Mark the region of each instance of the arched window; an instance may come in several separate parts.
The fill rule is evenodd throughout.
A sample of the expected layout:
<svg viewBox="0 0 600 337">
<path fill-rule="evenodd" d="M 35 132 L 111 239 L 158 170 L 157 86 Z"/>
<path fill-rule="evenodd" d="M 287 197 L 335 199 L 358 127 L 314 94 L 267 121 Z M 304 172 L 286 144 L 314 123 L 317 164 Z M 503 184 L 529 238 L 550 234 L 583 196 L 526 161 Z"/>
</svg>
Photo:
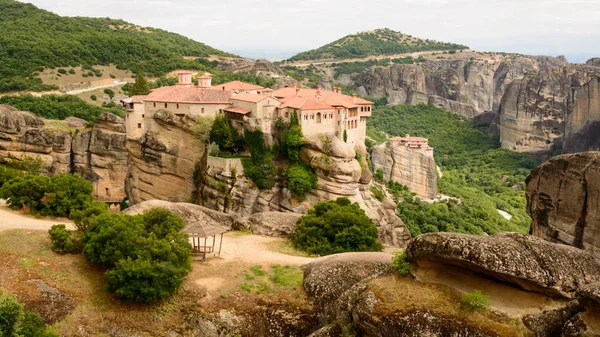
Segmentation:
<svg viewBox="0 0 600 337">
<path fill-rule="evenodd" d="M 317 119 L 316 117 L 316 123 L 321 123 L 321 120 L 322 116 L 320 112 L 319 111 L 316 115 Z"/>
<path fill-rule="evenodd" d="M 205 113 L 205 109 L 203 108 L 201 108 L 201 113 L 204 114 Z"/>
<path fill-rule="evenodd" d="M 287 112 L 286 111 L 285 116 L 286 119 L 289 118 L 289 113 Z"/>
</svg>

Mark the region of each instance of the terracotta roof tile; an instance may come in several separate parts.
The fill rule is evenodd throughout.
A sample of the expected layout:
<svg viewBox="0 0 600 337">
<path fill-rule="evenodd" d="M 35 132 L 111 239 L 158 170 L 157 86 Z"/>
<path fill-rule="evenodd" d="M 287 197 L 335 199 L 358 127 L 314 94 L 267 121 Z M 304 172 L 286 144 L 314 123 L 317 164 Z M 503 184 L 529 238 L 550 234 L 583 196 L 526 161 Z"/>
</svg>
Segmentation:
<svg viewBox="0 0 600 337">
<path fill-rule="evenodd" d="M 255 103 L 260 102 L 266 99 L 270 99 L 276 101 L 277 101 L 277 99 L 273 97 L 249 93 L 239 93 L 241 94 L 233 95 L 230 100 L 235 100 L 249 102 Z"/>
<path fill-rule="evenodd" d="M 310 100 L 317 100 L 317 101 L 330 106 L 342 106 L 346 108 L 356 108 L 360 105 L 372 105 L 372 102 L 356 97 L 356 104 L 354 97 L 331 91 L 302 88 L 299 89 L 291 87 L 287 87 L 274 91 L 273 96 L 278 98 L 301 97 Z M 316 98 L 320 96 L 320 100 Z"/>
<path fill-rule="evenodd" d="M 201 88 L 191 85 L 178 85 L 166 87 L 158 88 L 152 91 L 144 101 L 157 102 L 188 103 L 208 103 L 229 104 L 231 96 L 231 91 L 216 90 L 208 88 Z"/>
<path fill-rule="evenodd" d="M 224 111 L 229 112 L 246 115 L 247 113 L 248 115 L 251 111 L 246 109 L 234 107 L 232 107 L 224 109 Z"/>
<path fill-rule="evenodd" d="M 216 89 L 221 89 L 225 88 L 225 90 L 259 90 L 264 89 L 264 87 L 239 81 L 232 81 L 230 82 L 224 83 L 219 85 L 215 85 L 211 88 Z"/>
</svg>

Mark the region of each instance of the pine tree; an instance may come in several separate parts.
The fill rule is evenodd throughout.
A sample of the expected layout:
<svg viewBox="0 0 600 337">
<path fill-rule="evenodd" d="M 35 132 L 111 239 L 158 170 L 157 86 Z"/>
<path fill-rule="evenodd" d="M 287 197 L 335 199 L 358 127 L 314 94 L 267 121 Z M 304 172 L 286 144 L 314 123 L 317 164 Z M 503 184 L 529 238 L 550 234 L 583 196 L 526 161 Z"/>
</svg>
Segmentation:
<svg viewBox="0 0 600 337">
<path fill-rule="evenodd" d="M 140 74 L 140 75 L 137 76 L 134 84 L 129 91 L 130 96 L 139 95 L 146 95 L 150 93 L 150 88 L 148 83 L 144 76 Z"/>
</svg>

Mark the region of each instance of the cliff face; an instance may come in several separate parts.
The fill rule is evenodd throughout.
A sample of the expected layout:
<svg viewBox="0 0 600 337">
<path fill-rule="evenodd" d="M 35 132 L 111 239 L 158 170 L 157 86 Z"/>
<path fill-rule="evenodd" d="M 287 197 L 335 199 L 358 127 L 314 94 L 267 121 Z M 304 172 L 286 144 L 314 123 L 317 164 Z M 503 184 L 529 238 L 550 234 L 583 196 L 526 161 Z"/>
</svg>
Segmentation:
<svg viewBox="0 0 600 337">
<path fill-rule="evenodd" d="M 532 218 L 531 234 L 549 241 L 571 245 L 591 252 L 600 258 L 600 237 L 598 233 L 600 226 L 600 152 L 586 152 L 577 154 L 557 156 L 535 169 L 527 179 L 527 188 L 526 192 L 528 212 Z"/>
<path fill-rule="evenodd" d="M 125 189 L 130 202 L 134 204 L 147 200 L 156 199 L 179 202 L 192 200 L 196 187 L 194 181 L 195 174 L 205 163 L 204 159 L 206 154 L 204 142 L 196 136 L 193 130 L 195 119 L 187 115 L 179 116 L 166 111 L 159 111 L 154 116 L 145 134 L 139 138 L 128 138 L 126 147 L 129 154 L 128 163 L 128 171 L 125 183 Z"/>
<path fill-rule="evenodd" d="M 106 113 L 99 116 L 96 124 L 90 128 L 85 127 L 86 121 L 75 118 L 69 118 L 63 121 L 47 120 L 37 117 L 29 112 L 18 111 L 10 106 L 0 106 L 0 157 L 5 160 L 19 160 L 26 157 L 39 158 L 43 161 L 45 170 L 49 173 L 77 173 L 92 182 L 94 189 L 94 197 L 99 200 L 117 202 L 126 197 L 123 188 L 126 169 L 127 155 L 125 148 L 125 128 L 123 120 L 117 116 Z"/>
<path fill-rule="evenodd" d="M 371 153 L 371 158 L 375 171 L 379 170 L 383 170 L 384 174 L 384 181 L 394 181 L 406 186 L 419 197 L 429 199 L 435 199 L 437 196 L 437 171 L 435 161 L 433 157 L 433 151 L 419 148 L 411 148 L 397 141 L 391 140 L 389 145 L 383 144 L 374 147 Z"/>
<path fill-rule="evenodd" d="M 584 151 L 592 149 L 600 149 L 600 77 L 595 77 L 580 88 L 575 95 L 575 102 L 572 112 L 566 117 L 564 148 L 565 152 L 571 153 Z M 597 65 L 600 66 L 600 61 Z"/>
</svg>

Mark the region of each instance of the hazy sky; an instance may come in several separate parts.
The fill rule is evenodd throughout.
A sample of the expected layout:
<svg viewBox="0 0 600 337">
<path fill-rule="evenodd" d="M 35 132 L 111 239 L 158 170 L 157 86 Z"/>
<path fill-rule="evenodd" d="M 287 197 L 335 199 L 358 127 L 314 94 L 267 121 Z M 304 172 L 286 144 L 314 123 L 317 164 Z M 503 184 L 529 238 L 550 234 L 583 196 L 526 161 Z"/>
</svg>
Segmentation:
<svg viewBox="0 0 600 337">
<path fill-rule="evenodd" d="M 568 55 L 570 61 L 585 61 L 586 57 L 600 56 L 600 0 L 361 0 L 166 0 L 29 0 L 36 6 L 65 16 L 86 16 L 120 18 L 139 25 L 156 27 L 179 33 L 214 47 L 249 57 L 287 55 L 315 48 L 351 33 L 379 28 L 389 28 L 419 37 L 464 44 L 479 50 L 518 52 L 526 54 Z"/>
</svg>

